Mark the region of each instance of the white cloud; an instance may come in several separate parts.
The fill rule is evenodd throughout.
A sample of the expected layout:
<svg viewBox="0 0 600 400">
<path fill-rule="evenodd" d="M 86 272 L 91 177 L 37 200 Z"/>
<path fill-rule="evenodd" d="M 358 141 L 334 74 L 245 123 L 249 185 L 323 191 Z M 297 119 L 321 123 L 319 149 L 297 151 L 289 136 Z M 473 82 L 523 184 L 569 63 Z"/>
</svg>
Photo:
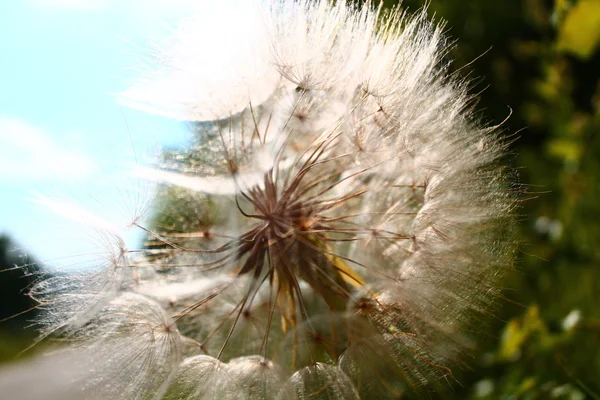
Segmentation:
<svg viewBox="0 0 600 400">
<path fill-rule="evenodd" d="M 11 180 L 84 179 L 93 172 L 94 166 L 91 158 L 79 151 L 66 148 L 52 141 L 50 137 L 50 133 L 41 128 L 34 126 L 23 120 L 0 116 L 0 180 Z"/>
</svg>

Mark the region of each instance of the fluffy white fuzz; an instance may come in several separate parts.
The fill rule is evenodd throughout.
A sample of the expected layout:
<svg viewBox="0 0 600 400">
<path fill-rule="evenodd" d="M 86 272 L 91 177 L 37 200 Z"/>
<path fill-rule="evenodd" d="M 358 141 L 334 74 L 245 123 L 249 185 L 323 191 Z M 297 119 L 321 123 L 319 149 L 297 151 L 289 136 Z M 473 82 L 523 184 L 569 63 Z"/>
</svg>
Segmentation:
<svg viewBox="0 0 600 400">
<path fill-rule="evenodd" d="M 440 27 L 428 21 L 424 11 L 408 17 L 398 9 L 385 14 L 369 5 L 359 8 L 321 0 L 286 0 L 246 4 L 239 10 L 230 10 L 222 32 L 205 32 L 206 16 L 192 16 L 158 48 L 151 72 L 123 94 L 123 101 L 138 108 L 189 122 L 196 136 L 189 149 L 167 152 L 155 168 L 138 169 L 135 174 L 164 184 L 152 225 L 136 225 L 147 233 L 145 248 L 130 251 L 106 228 L 99 230 L 111 248 L 97 272 L 58 277 L 36 285 L 33 296 L 51 307 L 46 317 L 46 332 L 55 330 L 94 352 L 86 372 L 76 383 L 94 396 L 134 399 L 164 396 L 169 399 L 243 398 L 254 399 L 321 398 L 325 399 L 394 398 L 452 378 L 451 370 L 470 343 L 467 333 L 476 332 L 500 290 L 499 282 L 513 259 L 512 215 L 516 202 L 510 176 L 500 162 L 507 145 L 494 129 L 482 127 L 468 111 L 471 102 L 465 82 L 446 72 L 446 41 Z"/>
<path fill-rule="evenodd" d="M 67 350 L 36 359 L 28 364 L 24 364 L 0 374 L 0 385 L 5 398 L 29 400 L 47 399 L 51 400 L 100 399 L 140 399 L 161 398 L 182 359 L 183 344 L 174 323 L 160 306 L 149 298 L 125 292 L 111 301 L 98 311 L 89 323 L 76 329 L 69 337 L 74 341 Z"/>
</svg>

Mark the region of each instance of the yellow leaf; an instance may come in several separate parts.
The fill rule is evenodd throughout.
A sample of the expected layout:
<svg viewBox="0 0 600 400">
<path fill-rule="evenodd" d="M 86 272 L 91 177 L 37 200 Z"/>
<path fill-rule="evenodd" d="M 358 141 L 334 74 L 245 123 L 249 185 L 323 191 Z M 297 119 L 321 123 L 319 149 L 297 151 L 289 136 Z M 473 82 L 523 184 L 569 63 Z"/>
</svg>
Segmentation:
<svg viewBox="0 0 600 400">
<path fill-rule="evenodd" d="M 502 337 L 498 356 L 500 359 L 513 361 L 518 359 L 521 354 L 521 350 L 526 340 L 530 338 L 533 334 L 546 332 L 546 328 L 539 314 L 539 308 L 535 305 L 531 305 L 523 316 L 511 320 L 505 327 Z"/>
<path fill-rule="evenodd" d="M 553 156 L 561 159 L 566 160 L 578 161 L 580 158 L 582 152 L 582 148 L 578 143 L 571 140 L 565 139 L 552 139 L 547 145 L 547 149 L 549 154 Z"/>
<path fill-rule="evenodd" d="M 600 42 L 600 0 L 579 0 L 574 7 L 570 9 L 560 29 L 557 47 L 559 51 L 569 52 L 583 59 L 585 59 L 591 56 Z"/>
</svg>

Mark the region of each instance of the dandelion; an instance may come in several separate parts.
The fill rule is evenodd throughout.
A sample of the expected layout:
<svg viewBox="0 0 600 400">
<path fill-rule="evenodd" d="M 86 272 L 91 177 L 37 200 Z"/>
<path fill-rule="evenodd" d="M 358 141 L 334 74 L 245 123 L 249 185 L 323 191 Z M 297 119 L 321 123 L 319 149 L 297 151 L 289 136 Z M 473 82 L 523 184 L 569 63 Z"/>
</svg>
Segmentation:
<svg viewBox="0 0 600 400">
<path fill-rule="evenodd" d="M 146 226 L 137 218 L 131 225 L 147 234 L 144 248 L 131 250 L 109 228 L 97 227 L 99 234 L 109 242 L 111 251 L 100 271 L 90 276 L 81 273 L 40 282 L 32 291 L 47 313 L 44 333 L 55 332 L 71 342 L 79 367 L 69 383 L 78 386 L 80 395 L 93 398 L 238 399 L 393 399 L 453 379 L 452 372 L 469 346 L 468 333 L 479 331 L 480 322 L 500 292 L 499 281 L 511 262 L 513 247 L 511 218 L 515 204 L 509 174 L 500 162 L 508 144 L 495 129 L 481 126 L 470 111 L 468 83 L 449 73 L 445 57 L 448 44 L 439 27 L 428 21 L 424 11 L 408 17 L 399 8 L 387 13 L 368 4 L 362 7 L 317 0 L 284 1 L 256 4 L 239 19 L 242 29 L 206 36 L 201 17 L 192 17 L 157 51 L 155 69 L 124 93 L 122 101 L 140 109 L 187 121 L 194 131 L 194 140 L 186 150 L 166 152 L 156 166 L 136 169 L 135 175 L 161 183 L 159 205 Z M 216 48 L 227 48 L 227 55 L 211 56 Z"/>
</svg>

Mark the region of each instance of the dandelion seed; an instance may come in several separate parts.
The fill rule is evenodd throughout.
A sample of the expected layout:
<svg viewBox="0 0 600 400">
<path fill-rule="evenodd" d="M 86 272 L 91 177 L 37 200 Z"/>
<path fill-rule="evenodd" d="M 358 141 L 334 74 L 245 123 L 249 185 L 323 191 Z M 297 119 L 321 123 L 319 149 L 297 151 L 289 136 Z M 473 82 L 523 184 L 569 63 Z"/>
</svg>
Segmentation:
<svg viewBox="0 0 600 400">
<path fill-rule="evenodd" d="M 223 38 L 197 34 L 203 18 L 189 20 L 159 52 L 155 71 L 123 95 L 126 104 L 186 121 L 194 128 L 195 139 L 185 151 L 166 153 L 154 168 L 139 168 L 134 174 L 162 183 L 165 193 L 150 224 L 135 223 L 147 236 L 145 248 L 129 250 L 120 245 L 98 279 L 81 291 L 78 285 L 88 278 L 75 276 L 72 285 L 41 283 L 33 289 L 37 299 L 54 302 L 59 313 L 70 317 L 60 322 L 51 312 L 45 321 L 76 342 L 94 343 L 112 354 L 108 362 L 89 366 L 89 387 L 108 398 L 133 398 L 202 399 L 206 398 L 311 399 L 395 398 L 453 378 L 452 372 L 469 343 L 464 333 L 476 331 L 500 290 L 499 281 L 511 262 L 513 249 L 511 217 L 516 203 L 509 175 L 499 162 L 507 145 L 493 129 L 481 127 L 467 111 L 470 99 L 464 82 L 446 74 L 446 42 L 440 27 L 427 21 L 424 11 L 411 17 L 396 9 L 387 15 L 369 5 L 359 8 L 318 0 L 280 1 L 259 4 L 244 25 L 253 29 L 247 36 L 225 34 Z M 216 62 L 209 50 L 227 46 L 229 57 L 220 64 L 227 72 L 212 82 L 203 61 Z M 117 272 L 136 270 L 136 280 L 122 280 Z"/>
</svg>

